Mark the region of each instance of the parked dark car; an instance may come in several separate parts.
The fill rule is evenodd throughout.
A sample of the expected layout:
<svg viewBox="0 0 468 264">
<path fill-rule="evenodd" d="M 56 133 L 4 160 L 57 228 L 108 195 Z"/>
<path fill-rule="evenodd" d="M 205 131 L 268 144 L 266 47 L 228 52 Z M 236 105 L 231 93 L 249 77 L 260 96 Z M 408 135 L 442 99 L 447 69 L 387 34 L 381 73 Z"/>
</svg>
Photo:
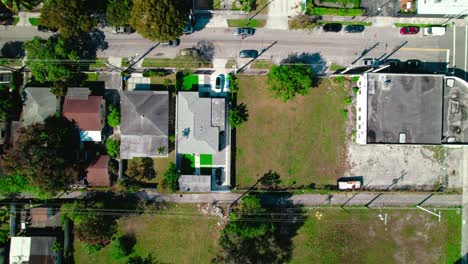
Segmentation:
<svg viewBox="0 0 468 264">
<path fill-rule="evenodd" d="M 340 32 L 342 29 L 342 25 L 338 23 L 328 23 L 330 24 L 326 24 L 323 26 L 323 30 L 326 32 Z"/>
<path fill-rule="evenodd" d="M 396 59 L 387 59 L 383 61 L 382 60 L 382 64 L 386 65 L 390 65 L 391 68 L 395 69 L 399 67 L 401 62 L 400 60 Z"/>
<path fill-rule="evenodd" d="M 416 59 L 411 59 L 413 60 L 407 60 L 405 63 L 406 69 L 409 71 L 416 71 L 420 69 L 422 65 L 422 63 L 421 61 Z"/>
<path fill-rule="evenodd" d="M 216 79 L 216 81 L 215 88 L 218 90 L 222 90 L 220 89 L 224 88 L 224 84 L 225 78 L 224 74 L 219 74 Z"/>
<path fill-rule="evenodd" d="M 236 28 L 235 30 L 234 28 L 233 34 L 236 36 L 242 36 L 244 37 L 251 36 L 255 33 L 255 29 L 251 28 Z"/>
<path fill-rule="evenodd" d="M 44 32 L 54 33 L 58 31 L 57 30 L 51 29 L 45 26 L 39 25 L 38 24 L 37 28 L 39 31 Z"/>
<path fill-rule="evenodd" d="M 349 25 L 345 27 L 345 32 L 350 33 L 360 33 L 364 31 L 365 29 L 366 28 L 362 25 Z"/>
<path fill-rule="evenodd" d="M 258 51 L 256 50 L 242 50 L 241 52 L 240 50 L 239 57 L 242 58 L 256 58 L 258 55 Z"/>
<path fill-rule="evenodd" d="M 402 27 L 400 30 L 400 34 L 402 35 L 415 34 L 419 33 L 420 29 L 419 27 L 415 26 L 408 26 L 406 27 Z"/>
<path fill-rule="evenodd" d="M 180 44 L 180 39 L 173 39 L 175 40 L 170 40 L 166 42 L 162 42 L 161 45 L 161 46 L 165 46 L 176 47 Z"/>
</svg>

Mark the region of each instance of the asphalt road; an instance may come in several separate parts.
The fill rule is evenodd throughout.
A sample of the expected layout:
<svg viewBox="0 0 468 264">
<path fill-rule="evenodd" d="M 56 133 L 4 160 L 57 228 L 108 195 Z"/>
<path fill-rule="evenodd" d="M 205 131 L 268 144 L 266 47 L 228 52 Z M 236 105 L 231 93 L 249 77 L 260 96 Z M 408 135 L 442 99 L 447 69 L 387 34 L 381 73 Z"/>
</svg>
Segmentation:
<svg viewBox="0 0 468 264">
<path fill-rule="evenodd" d="M 176 48 L 168 47 L 157 47 L 145 56 L 150 57 L 173 58 L 179 53 L 180 49 L 196 46 L 201 40 L 211 42 L 214 49 L 214 57 L 223 59 L 238 58 L 239 51 L 245 49 L 256 49 L 262 51 L 260 59 L 272 59 L 277 62 L 293 54 L 302 55 L 308 58 L 309 63 L 316 64 L 320 67 L 327 62 L 328 66 L 332 62 L 342 65 L 348 65 L 354 62 L 358 65 L 362 60 L 359 59 L 373 57 L 378 58 L 417 59 L 427 62 L 433 62 L 448 63 L 462 69 L 466 69 L 466 31 L 464 27 L 449 28 L 445 36 L 431 37 L 424 36 L 420 33 L 412 36 L 399 34 L 399 29 L 394 27 L 369 27 L 362 33 L 326 33 L 318 28 L 310 32 L 261 29 L 257 29 L 255 35 L 244 39 L 232 35 L 232 29 L 222 28 L 206 28 L 187 36 L 182 36 L 180 46 Z M 157 43 L 144 39 L 136 33 L 129 35 L 121 35 L 111 34 L 110 29 L 104 28 L 105 40 L 108 44 L 108 48 L 98 52 L 98 57 L 140 57 Z M 26 41 L 36 35 L 47 37 L 48 33 L 39 32 L 33 27 L 8 27 L 2 26 L 0 30 L 0 44 L 9 41 Z"/>
</svg>

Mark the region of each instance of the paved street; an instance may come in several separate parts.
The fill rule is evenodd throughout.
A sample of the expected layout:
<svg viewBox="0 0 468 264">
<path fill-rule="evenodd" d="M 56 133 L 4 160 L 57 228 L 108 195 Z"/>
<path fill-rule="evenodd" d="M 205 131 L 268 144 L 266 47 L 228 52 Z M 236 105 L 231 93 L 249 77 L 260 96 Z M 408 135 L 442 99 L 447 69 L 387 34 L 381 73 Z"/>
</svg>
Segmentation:
<svg viewBox="0 0 468 264">
<path fill-rule="evenodd" d="M 164 47 L 157 47 L 146 56 L 149 57 L 174 58 L 181 49 L 194 46 L 200 41 L 204 40 L 214 43 L 214 58 L 237 58 L 240 50 L 247 49 L 256 49 L 263 52 L 259 59 L 272 59 L 277 62 L 295 53 L 309 58 L 309 63 L 316 64 L 320 66 L 333 62 L 340 65 L 359 64 L 359 59 L 373 57 L 377 58 L 418 59 L 427 62 L 443 63 L 438 67 L 447 68 L 445 63 L 449 63 L 450 67 L 455 66 L 463 70 L 467 68 L 466 57 L 467 36 L 465 27 L 449 28 L 446 36 L 436 37 L 427 37 L 420 34 L 413 36 L 403 36 L 399 34 L 399 29 L 395 27 L 367 27 L 363 33 L 352 34 L 343 32 L 337 33 L 326 33 L 318 28 L 310 32 L 267 29 L 257 29 L 254 36 L 243 39 L 232 35 L 232 29 L 224 28 L 206 28 L 193 34 L 181 37 L 181 44 L 178 48 Z M 107 27 L 105 31 L 108 48 L 97 53 L 99 57 L 139 57 L 157 43 L 143 39 L 136 33 L 129 35 L 120 35 L 112 34 Z M 34 27 L 0 27 L 0 43 L 17 40 L 25 41 L 36 35 L 47 37 L 47 33 L 38 32 Z"/>
</svg>

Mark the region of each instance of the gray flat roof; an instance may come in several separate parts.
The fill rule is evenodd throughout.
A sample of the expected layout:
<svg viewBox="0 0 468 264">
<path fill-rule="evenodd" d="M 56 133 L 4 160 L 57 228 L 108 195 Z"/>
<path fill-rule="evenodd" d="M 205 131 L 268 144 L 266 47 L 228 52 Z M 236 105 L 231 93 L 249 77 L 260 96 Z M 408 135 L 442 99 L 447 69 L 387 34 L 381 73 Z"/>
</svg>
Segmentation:
<svg viewBox="0 0 468 264">
<path fill-rule="evenodd" d="M 443 91 L 443 75 L 387 74 L 375 73 L 368 74 L 367 131 L 368 136 L 367 143 L 400 143 L 400 134 L 404 133 L 406 137 L 406 143 L 421 144 L 441 144 L 442 135 Z"/>
<path fill-rule="evenodd" d="M 168 151 L 169 94 L 167 91 L 163 92 L 153 91 L 123 91 L 121 98 L 121 141 L 120 154 L 122 159 L 130 159 L 134 157 L 147 157 L 168 156 Z M 158 148 L 164 147 L 164 152 L 159 153 Z"/>
<path fill-rule="evenodd" d="M 178 96 L 177 113 L 177 130 L 178 153 L 197 153 L 214 154 L 219 152 L 219 133 L 225 130 L 225 98 L 200 98 L 198 92 L 179 92 Z"/>
<path fill-rule="evenodd" d="M 22 118 L 25 126 L 28 126 L 37 123 L 44 124 L 45 119 L 50 116 L 54 114 L 58 111 L 59 107 L 59 102 L 56 96 L 51 93 L 51 88 L 37 87 L 30 87 L 25 89 L 25 102 L 23 108 L 23 114 Z"/>
</svg>

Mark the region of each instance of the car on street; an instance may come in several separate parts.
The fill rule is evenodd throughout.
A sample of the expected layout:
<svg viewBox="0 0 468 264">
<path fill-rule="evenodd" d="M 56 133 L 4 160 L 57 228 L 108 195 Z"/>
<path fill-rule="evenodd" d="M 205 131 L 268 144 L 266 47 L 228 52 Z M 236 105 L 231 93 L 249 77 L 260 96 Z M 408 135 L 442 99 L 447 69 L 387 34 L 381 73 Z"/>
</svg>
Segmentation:
<svg viewBox="0 0 468 264">
<path fill-rule="evenodd" d="M 417 71 L 422 66 L 422 62 L 420 60 L 414 59 L 410 59 L 412 60 L 407 60 L 405 63 L 406 69 L 409 71 Z"/>
<path fill-rule="evenodd" d="M 390 65 L 391 68 L 394 69 L 398 68 L 400 65 L 401 61 L 397 59 L 385 59 L 387 60 L 383 60 L 382 63 L 384 65 Z"/>
<path fill-rule="evenodd" d="M 256 58 L 258 55 L 258 51 L 256 50 L 242 50 L 241 52 L 240 50 L 239 57 L 242 58 Z"/>
<path fill-rule="evenodd" d="M 345 27 L 345 32 L 350 33 L 360 33 L 364 31 L 365 29 L 366 28 L 362 25 L 349 25 Z"/>
<path fill-rule="evenodd" d="M 323 31 L 326 32 L 340 32 L 342 29 L 342 24 L 336 23 L 328 23 L 330 24 L 325 24 L 323 27 Z"/>
<path fill-rule="evenodd" d="M 58 31 L 56 30 L 54 30 L 47 27 L 46 26 L 38 25 L 37 27 L 38 31 L 45 32 L 54 33 Z"/>
<path fill-rule="evenodd" d="M 420 29 L 419 27 L 415 26 L 405 26 L 407 27 L 402 27 L 400 30 L 400 34 L 403 35 L 410 35 L 419 33 Z"/>
<path fill-rule="evenodd" d="M 180 51 L 180 55 L 183 56 L 190 56 L 195 57 L 199 55 L 199 51 L 197 49 L 193 48 L 185 48 Z"/>
<path fill-rule="evenodd" d="M 194 28 L 195 22 L 194 18 L 192 14 L 189 14 L 188 19 L 187 17 L 187 22 L 184 28 L 183 29 L 183 34 L 190 34 L 194 32 Z"/>
<path fill-rule="evenodd" d="M 219 74 L 216 79 L 215 88 L 217 90 L 222 90 L 220 89 L 224 88 L 224 84 L 225 78 L 224 74 Z"/>
<path fill-rule="evenodd" d="M 445 34 L 446 32 L 446 28 L 441 26 L 435 26 L 431 27 L 427 27 L 423 29 L 423 35 L 426 36 L 441 36 Z"/>
<path fill-rule="evenodd" d="M 246 37 L 251 36 L 255 33 L 255 29 L 251 28 L 238 28 L 234 29 L 233 33 L 235 36 L 239 36 Z"/>
<path fill-rule="evenodd" d="M 116 28 L 115 26 L 112 32 L 112 33 L 117 34 L 130 34 L 134 32 L 134 30 L 129 26 L 117 26 Z"/>
<path fill-rule="evenodd" d="M 161 46 L 177 47 L 180 43 L 180 39 L 176 38 L 177 39 L 166 41 L 168 42 L 161 42 L 161 44 L 160 42 Z"/>
<path fill-rule="evenodd" d="M 366 66 L 372 67 L 376 67 L 380 65 L 380 61 L 376 58 L 366 58 L 364 59 L 363 60 L 363 64 Z"/>
</svg>

